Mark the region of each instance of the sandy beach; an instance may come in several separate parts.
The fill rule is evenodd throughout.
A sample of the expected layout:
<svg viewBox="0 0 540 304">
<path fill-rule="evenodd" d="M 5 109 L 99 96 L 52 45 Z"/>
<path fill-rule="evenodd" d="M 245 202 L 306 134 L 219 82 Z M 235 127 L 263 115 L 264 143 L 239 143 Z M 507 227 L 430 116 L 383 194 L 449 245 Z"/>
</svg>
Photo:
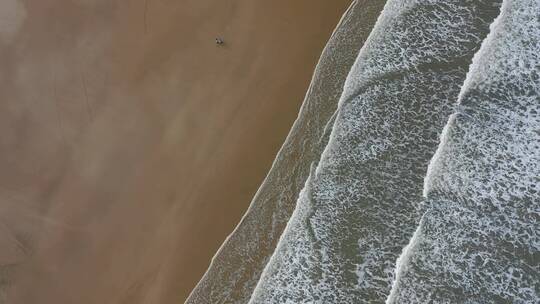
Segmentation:
<svg viewBox="0 0 540 304">
<path fill-rule="evenodd" d="M 95 303 L 182 303 L 207 268 L 213 255 L 238 222 L 265 175 L 296 117 L 321 51 L 350 0 L 240 1 L 173 0 L 48 0 L 38 1 L 4 0 L 0 6 L 0 249 L 0 301 L 12 304 Z M 213 40 L 221 36 L 225 44 L 217 46 Z"/>
</svg>

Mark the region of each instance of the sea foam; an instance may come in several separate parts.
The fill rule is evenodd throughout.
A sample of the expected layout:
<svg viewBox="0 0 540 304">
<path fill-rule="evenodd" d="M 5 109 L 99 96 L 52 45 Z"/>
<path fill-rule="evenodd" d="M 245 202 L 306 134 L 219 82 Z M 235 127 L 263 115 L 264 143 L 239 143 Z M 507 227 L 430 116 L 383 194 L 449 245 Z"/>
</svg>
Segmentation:
<svg viewBox="0 0 540 304">
<path fill-rule="evenodd" d="M 540 245 L 540 135 L 540 0 L 505 0 L 500 15 L 492 25 L 490 34 L 475 57 L 459 98 L 459 108 L 448 123 L 445 139 L 441 143 L 426 180 L 426 210 L 418 229 L 418 237 L 410 244 L 408 254 L 401 258 L 397 270 L 399 274 L 387 303 L 539 303 Z"/>
</svg>

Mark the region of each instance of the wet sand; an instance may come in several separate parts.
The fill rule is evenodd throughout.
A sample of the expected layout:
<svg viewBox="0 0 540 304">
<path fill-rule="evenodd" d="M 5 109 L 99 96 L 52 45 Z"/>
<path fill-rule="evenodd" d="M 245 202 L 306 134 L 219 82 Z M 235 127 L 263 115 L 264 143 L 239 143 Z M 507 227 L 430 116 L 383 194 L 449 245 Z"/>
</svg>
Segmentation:
<svg viewBox="0 0 540 304">
<path fill-rule="evenodd" d="M 86 303 L 181 303 L 205 271 L 214 253 L 238 222 L 265 175 L 296 116 L 321 50 L 350 1 L 301 0 L 285 1 L 132 0 L 128 1 L 92 0 L 47 0 L 39 1 L 4 0 L 0 9 L 0 168 L 0 300 L 11 304 Z M 226 44 L 218 47 L 213 43 L 216 36 L 222 36 Z"/>
</svg>

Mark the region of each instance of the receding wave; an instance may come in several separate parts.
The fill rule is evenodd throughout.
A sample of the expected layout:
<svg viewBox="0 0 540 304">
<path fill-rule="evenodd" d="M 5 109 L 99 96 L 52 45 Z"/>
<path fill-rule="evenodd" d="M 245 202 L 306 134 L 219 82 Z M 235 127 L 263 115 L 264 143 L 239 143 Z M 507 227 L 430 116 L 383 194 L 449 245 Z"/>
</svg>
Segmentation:
<svg viewBox="0 0 540 304">
<path fill-rule="evenodd" d="M 387 303 L 539 303 L 540 259 L 540 227 L 539 222 L 540 208 L 540 0 L 505 0 L 499 17 L 492 27 L 491 32 L 474 60 L 460 95 L 458 108 L 449 121 L 426 178 L 426 202 L 425 213 L 414 237 L 398 263 L 397 278 Z"/>
<path fill-rule="evenodd" d="M 418 204 L 422 199 L 423 180 L 430 159 L 438 147 L 439 135 L 452 111 L 471 61 L 489 30 L 489 25 L 499 12 L 498 1 L 488 0 L 452 1 L 408 0 L 389 0 L 386 5 L 374 29 L 361 51 L 347 79 L 330 138 L 318 165 L 314 166 L 299 199 L 295 210 L 255 290 L 249 303 L 383 303 L 390 291 L 394 274 L 395 262 L 413 234 L 420 216 Z"/>
</svg>

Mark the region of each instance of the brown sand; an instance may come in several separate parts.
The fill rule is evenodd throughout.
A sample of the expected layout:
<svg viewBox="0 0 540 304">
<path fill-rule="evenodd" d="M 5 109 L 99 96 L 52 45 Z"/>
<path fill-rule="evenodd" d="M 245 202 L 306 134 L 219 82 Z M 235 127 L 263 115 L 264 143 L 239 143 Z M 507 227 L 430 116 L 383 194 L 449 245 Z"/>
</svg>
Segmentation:
<svg viewBox="0 0 540 304">
<path fill-rule="evenodd" d="M 219 1 L 197 0 L 43 0 L 39 1 L 3 0 L 0 7 L 0 237 L 0 300 L 11 304 L 86 303 L 181 303 L 206 269 L 211 257 L 239 220 L 264 176 L 296 116 L 317 58 L 336 23 L 351 0 L 225 0 Z M 225 44 L 219 47 L 214 44 L 214 36 L 224 37 Z M 8 299 L 3 299 L 2 290 L 8 290 Z"/>
</svg>

